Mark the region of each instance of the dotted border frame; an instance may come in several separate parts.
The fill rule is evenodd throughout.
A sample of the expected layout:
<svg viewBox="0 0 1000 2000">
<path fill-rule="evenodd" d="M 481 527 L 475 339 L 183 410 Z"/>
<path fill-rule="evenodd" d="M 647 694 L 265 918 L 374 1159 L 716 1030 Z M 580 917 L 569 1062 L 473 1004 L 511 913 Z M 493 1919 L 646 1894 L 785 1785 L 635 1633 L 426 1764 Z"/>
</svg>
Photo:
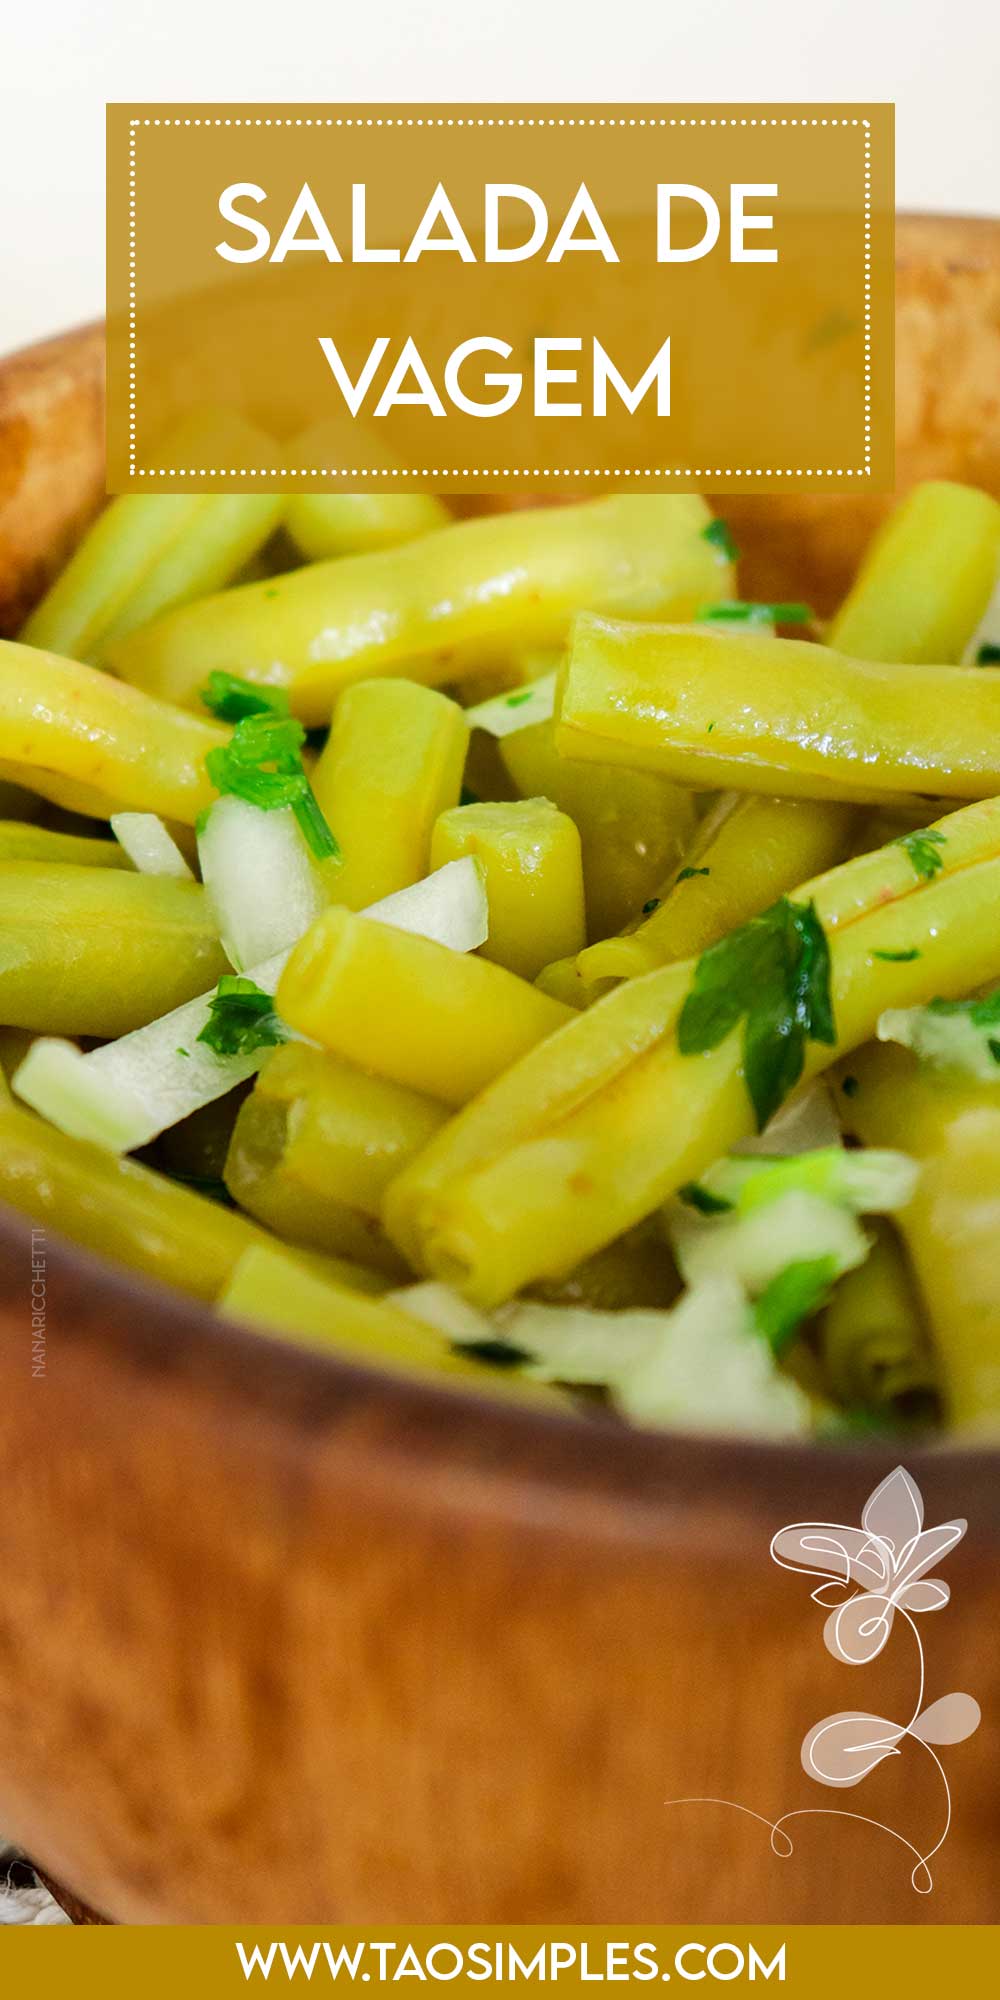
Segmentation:
<svg viewBox="0 0 1000 2000">
<path fill-rule="evenodd" d="M 482 115 L 475 117 L 237 117 L 133 118 L 129 120 L 128 399 L 128 476 L 142 478 L 232 477 L 241 479 L 332 478 L 368 479 L 519 478 L 538 481 L 538 467 L 393 468 L 341 467 L 241 467 L 141 468 L 136 466 L 136 358 L 137 336 L 136 289 L 136 226 L 137 134 L 144 127 L 491 128 L 547 128 L 820 127 L 860 129 L 863 136 L 863 259 L 864 324 L 863 465 L 859 467 L 674 467 L 670 468 L 584 467 L 545 468 L 544 479 L 640 479 L 871 478 L 871 377 L 872 357 L 871 276 L 871 123 L 868 118 L 772 117 L 497 117 Z"/>
</svg>

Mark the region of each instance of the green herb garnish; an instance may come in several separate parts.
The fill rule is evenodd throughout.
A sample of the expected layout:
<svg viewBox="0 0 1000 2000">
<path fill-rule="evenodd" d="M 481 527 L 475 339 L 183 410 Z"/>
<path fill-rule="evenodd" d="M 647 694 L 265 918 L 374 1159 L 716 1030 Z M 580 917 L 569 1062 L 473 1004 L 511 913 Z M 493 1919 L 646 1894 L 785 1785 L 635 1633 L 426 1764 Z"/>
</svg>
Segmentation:
<svg viewBox="0 0 1000 2000">
<path fill-rule="evenodd" d="M 709 877 L 711 872 L 709 867 L 698 867 L 686 866 L 681 870 L 676 878 L 677 884 L 696 877 Z"/>
<path fill-rule="evenodd" d="M 660 907 L 661 899 L 657 897 L 652 897 L 642 907 L 642 914 L 647 916 L 651 914 Z"/>
<path fill-rule="evenodd" d="M 704 1215 L 714 1215 L 732 1212 L 735 1205 L 727 1199 L 712 1194 L 707 1188 L 696 1182 L 689 1182 L 678 1188 L 678 1198 L 687 1205 Z"/>
<path fill-rule="evenodd" d="M 462 785 L 460 793 L 459 805 L 463 806 L 480 803 L 478 795 L 466 786 Z"/>
<path fill-rule="evenodd" d="M 876 959 L 890 963 L 909 963 L 918 959 L 923 955 L 917 947 L 895 951 L 891 950 L 874 950 L 871 955 Z"/>
<path fill-rule="evenodd" d="M 532 1360 L 531 1356 L 514 1345 L 498 1340 L 485 1339 L 478 1342 L 451 1342 L 451 1351 L 463 1357 L 467 1357 L 502 1368 L 513 1368 Z"/>
<path fill-rule="evenodd" d="M 935 828 L 917 830 L 900 836 L 892 844 L 900 845 L 906 852 L 918 876 L 924 880 L 930 880 L 943 869 L 943 858 L 939 850 L 947 844 L 945 835 Z"/>
<path fill-rule="evenodd" d="M 858 1078 L 852 1075 L 846 1075 L 843 1080 L 841 1087 L 844 1095 L 849 1098 L 856 1096 L 860 1087 Z"/>
<path fill-rule="evenodd" d="M 767 1340 L 775 1354 L 780 1354 L 794 1336 L 802 1322 L 816 1313 L 825 1303 L 839 1270 L 837 1258 L 829 1255 L 820 1258 L 792 1261 L 773 1279 L 755 1303 L 754 1316 L 758 1329 Z"/>
<path fill-rule="evenodd" d="M 340 849 L 313 793 L 301 756 L 306 733 L 301 723 L 292 718 L 258 713 L 239 721 L 228 744 L 209 751 L 204 762 L 210 779 L 221 795 L 234 795 L 264 810 L 291 808 L 309 847 L 317 859 L 339 858 Z"/>
<path fill-rule="evenodd" d="M 213 670 L 199 695 L 204 707 L 221 720 L 237 723 L 253 716 L 269 714 L 286 718 L 289 713 L 289 698 L 285 689 L 259 686 L 243 678 L 221 670 Z"/>
<path fill-rule="evenodd" d="M 533 690 L 530 686 L 507 695 L 505 699 L 505 705 L 509 708 L 515 708 L 532 699 Z"/>
<path fill-rule="evenodd" d="M 739 559 L 739 551 L 728 525 L 722 518 L 714 518 L 701 532 L 702 536 L 711 546 L 719 551 L 727 562 L 734 563 Z"/>
<path fill-rule="evenodd" d="M 698 621 L 747 625 L 751 627 L 770 625 L 804 625 L 814 622 L 814 614 L 809 606 L 795 602 L 773 603 L 734 600 L 702 606 L 695 614 Z"/>
<path fill-rule="evenodd" d="M 744 1076 L 759 1130 L 765 1126 L 801 1075 L 807 1038 L 832 1045 L 836 1040 L 830 993 L 829 953 L 825 934 L 813 904 L 801 905 L 783 897 L 773 906 L 701 954 L 678 1024 L 678 1042 L 682 1055 L 700 1054 L 716 1047 L 744 1020 Z"/>
<path fill-rule="evenodd" d="M 1000 644 L 992 642 L 985 642 L 979 646 L 976 655 L 976 666 L 986 666 L 1000 664 Z"/>
<path fill-rule="evenodd" d="M 289 1032 L 274 1010 L 274 997 L 266 993 L 250 979 L 239 975 L 223 975 L 209 1004 L 209 1018 L 197 1039 L 208 1046 L 218 1055 L 249 1055 L 261 1048 L 276 1046 L 289 1039 Z"/>
</svg>

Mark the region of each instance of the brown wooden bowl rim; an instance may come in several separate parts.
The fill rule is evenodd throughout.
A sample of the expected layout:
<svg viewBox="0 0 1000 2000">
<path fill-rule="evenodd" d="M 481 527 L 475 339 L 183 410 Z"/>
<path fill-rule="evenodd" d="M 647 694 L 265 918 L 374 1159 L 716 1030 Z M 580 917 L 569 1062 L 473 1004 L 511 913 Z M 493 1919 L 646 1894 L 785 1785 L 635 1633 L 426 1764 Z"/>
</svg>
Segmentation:
<svg viewBox="0 0 1000 2000">
<path fill-rule="evenodd" d="M 473 1504 L 530 1522 L 649 1545 L 718 1548 L 732 1545 L 745 1508 L 774 1519 L 852 1519 L 870 1487 L 904 1457 L 934 1512 L 936 1489 L 947 1511 L 959 1505 L 975 1517 L 977 1543 L 1000 1544 L 1000 1485 L 997 1452 L 989 1447 L 894 1441 L 785 1444 L 727 1435 L 658 1431 L 621 1425 L 574 1409 L 551 1410 L 450 1384 L 395 1375 L 218 1315 L 206 1304 L 81 1248 L 45 1228 L 48 1277 L 81 1288 L 107 1308 L 97 1334 L 89 1327 L 83 1338 L 139 1374 L 178 1377 L 222 1403 L 234 1402 L 303 1436 L 359 1421 L 370 1455 L 387 1448 L 401 1477 L 414 1476 L 420 1501 L 437 1502 L 436 1475 L 446 1472 Z M 0 1208 L 0 1269 L 28 1268 L 32 1223 L 4 1204 Z M 49 1324 L 50 1350 L 74 1335 L 72 1326 Z"/>
</svg>

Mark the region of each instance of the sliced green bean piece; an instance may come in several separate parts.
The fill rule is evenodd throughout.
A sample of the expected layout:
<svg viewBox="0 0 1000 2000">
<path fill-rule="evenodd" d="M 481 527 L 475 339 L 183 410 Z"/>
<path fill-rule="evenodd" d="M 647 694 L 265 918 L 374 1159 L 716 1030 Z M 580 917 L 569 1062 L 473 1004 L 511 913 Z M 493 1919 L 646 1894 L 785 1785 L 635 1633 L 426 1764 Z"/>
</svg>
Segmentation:
<svg viewBox="0 0 1000 2000">
<path fill-rule="evenodd" d="M 702 532 L 711 519 L 703 501 L 692 495 L 624 495 L 578 505 L 459 522 L 400 548 L 322 563 L 219 595 L 172 613 L 112 649 L 111 663 L 124 679 L 170 700 L 193 704 L 212 667 L 288 689 L 294 712 L 310 725 L 326 723 L 340 690 L 354 681 L 399 670 L 433 685 L 454 680 L 457 668 L 481 666 L 486 648 L 505 654 L 520 648 L 561 643 L 575 612 L 583 605 L 634 616 L 689 615 L 707 595 L 726 596 L 731 584 L 730 566 Z"/>
</svg>

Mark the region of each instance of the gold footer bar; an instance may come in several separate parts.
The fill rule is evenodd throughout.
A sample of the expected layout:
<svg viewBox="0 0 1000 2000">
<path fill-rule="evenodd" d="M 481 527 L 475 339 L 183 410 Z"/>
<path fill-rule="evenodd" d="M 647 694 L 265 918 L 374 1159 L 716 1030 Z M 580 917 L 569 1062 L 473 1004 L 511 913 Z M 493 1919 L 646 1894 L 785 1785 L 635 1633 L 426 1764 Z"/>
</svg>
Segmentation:
<svg viewBox="0 0 1000 2000">
<path fill-rule="evenodd" d="M 287 1994 L 387 1987 L 488 1993 L 495 1987 L 593 1993 L 599 1988 L 705 1990 L 717 1987 L 787 1993 L 799 2000 L 866 2000 L 894 1988 L 911 2000 L 949 2000 L 952 1992 L 984 1990 L 996 1975 L 1000 1926 L 907 1926 L 593 1927 L 383 1926 L 363 1931 L 341 1927 L 197 1926 L 0 1930 L 0 1986 L 20 2000 L 119 2000 L 196 2000 L 243 1994 Z"/>
</svg>

